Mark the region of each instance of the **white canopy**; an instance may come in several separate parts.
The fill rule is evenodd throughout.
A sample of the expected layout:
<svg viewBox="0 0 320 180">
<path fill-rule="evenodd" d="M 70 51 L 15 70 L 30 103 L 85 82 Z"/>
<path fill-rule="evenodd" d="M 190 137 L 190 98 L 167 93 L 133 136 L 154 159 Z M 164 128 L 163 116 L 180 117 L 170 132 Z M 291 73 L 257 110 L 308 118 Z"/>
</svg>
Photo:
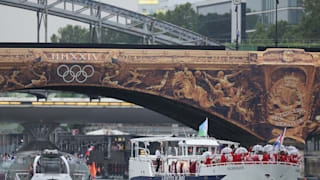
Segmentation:
<svg viewBox="0 0 320 180">
<path fill-rule="evenodd" d="M 268 144 L 264 146 L 263 149 L 264 152 L 271 152 L 273 150 L 273 146 L 274 145 Z"/>
<path fill-rule="evenodd" d="M 185 142 L 186 145 L 191 146 L 207 146 L 205 147 L 212 146 L 219 146 L 218 142 L 216 140 L 210 139 L 186 139 Z"/>
<path fill-rule="evenodd" d="M 86 135 L 127 135 L 129 134 L 118 130 L 104 129 L 100 129 L 98 130 L 97 130 L 86 133 Z"/>
<path fill-rule="evenodd" d="M 255 145 L 254 147 L 253 145 L 252 151 L 256 152 L 257 151 L 263 151 L 263 146 L 261 145 Z"/>
<path fill-rule="evenodd" d="M 233 151 L 230 147 L 226 147 L 222 149 L 221 152 L 221 153 L 225 154 L 223 153 L 227 154 L 231 153 Z"/>
<path fill-rule="evenodd" d="M 244 154 L 248 152 L 248 150 L 244 147 L 240 147 L 236 149 L 235 154 Z"/>
</svg>

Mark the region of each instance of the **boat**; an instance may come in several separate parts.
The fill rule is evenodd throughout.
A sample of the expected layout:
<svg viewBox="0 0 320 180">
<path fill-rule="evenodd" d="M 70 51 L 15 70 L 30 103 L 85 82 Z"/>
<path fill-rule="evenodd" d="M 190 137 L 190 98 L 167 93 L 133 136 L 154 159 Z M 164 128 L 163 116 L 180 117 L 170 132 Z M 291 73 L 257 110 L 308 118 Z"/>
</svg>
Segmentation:
<svg viewBox="0 0 320 180">
<path fill-rule="evenodd" d="M 62 180 L 89 180 L 91 179 L 89 170 L 85 163 L 81 160 L 75 157 L 70 154 L 61 152 L 56 149 L 46 149 L 42 151 L 25 151 L 17 153 L 15 159 L 2 162 L 1 164 L 7 163 L 7 170 L 5 174 L 5 180 L 45 180 L 49 179 Z"/>
<path fill-rule="evenodd" d="M 262 155 L 255 154 L 254 156 L 259 156 L 259 160 L 253 160 L 243 156 L 253 156 L 253 152 L 245 152 L 239 153 L 243 160 L 237 161 L 232 159 L 234 155 L 231 149 L 241 149 L 240 144 L 236 142 L 222 140 L 206 137 L 167 137 L 147 137 L 131 139 L 131 156 L 129 160 L 129 180 L 136 180 L 197 180 L 207 179 L 216 180 L 296 180 L 300 176 L 301 170 L 301 165 L 298 161 L 294 162 L 273 160 L 271 158 L 267 161 L 261 161 Z M 157 148 L 160 153 L 160 161 L 157 162 L 157 158 L 156 154 Z M 227 157 L 225 161 L 221 158 Z"/>
</svg>

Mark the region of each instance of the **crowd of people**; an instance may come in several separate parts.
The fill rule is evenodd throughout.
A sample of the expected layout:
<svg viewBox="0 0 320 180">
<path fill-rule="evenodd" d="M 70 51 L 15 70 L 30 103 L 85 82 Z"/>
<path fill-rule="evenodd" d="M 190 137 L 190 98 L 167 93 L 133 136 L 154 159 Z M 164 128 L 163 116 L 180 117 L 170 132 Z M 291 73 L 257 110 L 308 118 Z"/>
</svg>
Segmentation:
<svg viewBox="0 0 320 180">
<path fill-rule="evenodd" d="M 248 150 L 243 147 L 240 147 L 236 149 L 231 149 L 233 148 L 227 147 L 223 148 L 219 154 L 207 154 L 204 163 L 207 164 L 217 163 L 238 162 L 249 162 L 253 161 L 274 162 L 278 162 L 278 161 L 282 162 L 299 163 L 302 158 L 302 157 L 298 149 L 292 146 L 290 146 L 287 148 L 283 146 L 283 147 L 276 149 L 271 145 L 266 145 L 265 147 L 258 145 L 252 147 Z"/>
<path fill-rule="evenodd" d="M 16 159 L 15 158 L 15 154 L 13 151 L 11 154 L 7 153 L 2 154 L 1 157 L 3 161 L 12 160 Z"/>
</svg>

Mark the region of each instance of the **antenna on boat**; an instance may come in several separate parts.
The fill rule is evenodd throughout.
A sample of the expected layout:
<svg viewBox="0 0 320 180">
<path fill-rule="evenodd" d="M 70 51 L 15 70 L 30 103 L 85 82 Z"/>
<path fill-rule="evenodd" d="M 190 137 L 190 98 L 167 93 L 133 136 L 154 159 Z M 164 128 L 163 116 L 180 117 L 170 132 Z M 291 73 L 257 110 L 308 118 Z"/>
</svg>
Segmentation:
<svg viewBox="0 0 320 180">
<path fill-rule="evenodd" d="M 184 127 L 183 129 L 185 137 L 187 137 L 187 135 Z"/>
</svg>

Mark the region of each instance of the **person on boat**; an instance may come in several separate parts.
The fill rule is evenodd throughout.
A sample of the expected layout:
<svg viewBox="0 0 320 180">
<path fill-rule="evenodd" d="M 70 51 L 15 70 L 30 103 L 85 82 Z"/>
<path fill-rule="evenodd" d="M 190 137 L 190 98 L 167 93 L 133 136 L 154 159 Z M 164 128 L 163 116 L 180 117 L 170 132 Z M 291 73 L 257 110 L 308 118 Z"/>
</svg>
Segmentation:
<svg viewBox="0 0 320 180">
<path fill-rule="evenodd" d="M 271 155 L 271 160 L 275 162 L 279 161 L 278 160 L 278 153 L 274 153 L 272 154 Z"/>
<path fill-rule="evenodd" d="M 221 156 L 221 163 L 229 162 L 228 161 L 226 157 L 224 152 Z"/>
<path fill-rule="evenodd" d="M 253 157 L 252 155 L 252 160 L 255 161 L 260 161 L 258 153 L 254 153 Z"/>
<path fill-rule="evenodd" d="M 288 158 L 289 162 L 293 163 L 297 163 L 298 161 L 298 155 L 294 154 L 292 154 L 288 156 Z"/>
<path fill-rule="evenodd" d="M 158 172 L 160 165 L 161 154 L 159 148 L 158 148 L 155 153 L 156 157 L 157 166 L 156 167 L 156 172 Z"/>
<path fill-rule="evenodd" d="M 193 161 L 195 162 L 190 162 L 189 172 L 192 173 L 196 173 L 196 167 L 197 161 Z"/>
<path fill-rule="evenodd" d="M 270 154 L 266 152 L 264 152 L 263 156 L 262 161 L 270 161 Z"/>
<path fill-rule="evenodd" d="M 285 152 L 283 151 L 281 151 L 280 154 L 279 158 L 281 162 L 287 162 L 287 156 Z"/>
</svg>

